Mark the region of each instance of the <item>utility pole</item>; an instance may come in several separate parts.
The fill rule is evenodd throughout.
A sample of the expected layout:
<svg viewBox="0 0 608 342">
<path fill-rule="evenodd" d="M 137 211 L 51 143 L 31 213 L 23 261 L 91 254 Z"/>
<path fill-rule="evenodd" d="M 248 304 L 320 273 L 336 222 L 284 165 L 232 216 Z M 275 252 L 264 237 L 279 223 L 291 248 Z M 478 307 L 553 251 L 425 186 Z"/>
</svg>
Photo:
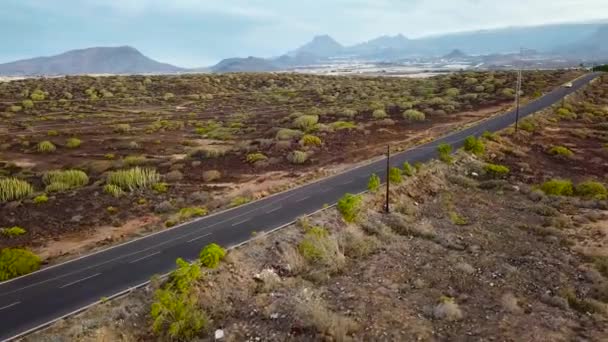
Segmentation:
<svg viewBox="0 0 608 342">
<path fill-rule="evenodd" d="M 518 131 L 519 112 L 520 110 L 520 97 L 522 78 L 522 48 L 520 48 L 520 61 L 519 65 L 517 82 L 516 87 L 516 110 L 515 129 L 515 133 L 519 132 Z"/>
<path fill-rule="evenodd" d="M 390 144 L 388 144 L 387 147 L 387 154 L 386 175 L 386 193 L 385 212 L 386 213 L 388 214 L 390 212 L 389 203 L 390 179 L 389 181 L 390 161 Z"/>
</svg>

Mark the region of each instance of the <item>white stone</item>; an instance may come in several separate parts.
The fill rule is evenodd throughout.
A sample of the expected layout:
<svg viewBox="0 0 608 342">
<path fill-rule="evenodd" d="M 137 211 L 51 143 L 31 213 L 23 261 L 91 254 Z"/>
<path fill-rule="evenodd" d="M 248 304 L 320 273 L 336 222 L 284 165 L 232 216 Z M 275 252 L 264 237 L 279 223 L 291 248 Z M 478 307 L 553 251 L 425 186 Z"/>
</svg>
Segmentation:
<svg viewBox="0 0 608 342">
<path fill-rule="evenodd" d="M 217 329 L 215 332 L 214 337 L 215 335 L 215 340 L 219 340 L 224 338 L 224 331 L 221 329 Z"/>
</svg>

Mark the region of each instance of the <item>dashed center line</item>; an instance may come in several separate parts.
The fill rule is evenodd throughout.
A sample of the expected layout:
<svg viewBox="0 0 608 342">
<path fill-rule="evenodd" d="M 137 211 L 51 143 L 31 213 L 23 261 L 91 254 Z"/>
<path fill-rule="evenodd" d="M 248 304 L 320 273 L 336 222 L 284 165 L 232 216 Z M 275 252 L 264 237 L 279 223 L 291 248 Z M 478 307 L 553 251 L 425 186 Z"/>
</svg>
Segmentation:
<svg viewBox="0 0 608 342">
<path fill-rule="evenodd" d="M 282 209 L 282 206 L 278 206 L 278 207 L 272 209 L 266 212 L 266 214 L 270 214 L 271 213 L 279 210 Z"/>
<path fill-rule="evenodd" d="M 341 185 L 346 185 L 351 183 L 355 180 L 353 179 L 351 179 L 345 182 L 342 182 Z"/>
<path fill-rule="evenodd" d="M 237 222 L 232 224 L 231 226 L 233 226 L 233 227 L 249 221 L 252 219 L 250 218 L 240 221 Z"/>
<path fill-rule="evenodd" d="M 3 307 L 0 307 L 0 310 L 3 310 L 19 304 L 22 302 L 18 301 L 16 302 L 15 302 L 11 304 L 7 305 Z"/>
<path fill-rule="evenodd" d="M 131 263 L 129 264 L 135 263 L 142 260 L 146 259 L 155 255 L 157 255 L 161 253 L 161 251 L 160 251 L 153 253 L 139 258 L 134 260 L 128 263 Z"/>
<path fill-rule="evenodd" d="M 63 288 L 71 286 L 84 281 L 95 277 L 101 275 L 101 273 L 97 273 L 95 274 L 90 276 L 64 285 L 63 285 L 58 288 Z"/>
<path fill-rule="evenodd" d="M 209 233 L 204 235 L 188 240 L 187 242 L 193 242 L 208 236 L 212 234 L 213 233 Z"/>
<path fill-rule="evenodd" d="M 324 193 L 329 191 L 333 188 L 329 187 L 324 187 L 319 190 L 320 193 Z"/>
</svg>

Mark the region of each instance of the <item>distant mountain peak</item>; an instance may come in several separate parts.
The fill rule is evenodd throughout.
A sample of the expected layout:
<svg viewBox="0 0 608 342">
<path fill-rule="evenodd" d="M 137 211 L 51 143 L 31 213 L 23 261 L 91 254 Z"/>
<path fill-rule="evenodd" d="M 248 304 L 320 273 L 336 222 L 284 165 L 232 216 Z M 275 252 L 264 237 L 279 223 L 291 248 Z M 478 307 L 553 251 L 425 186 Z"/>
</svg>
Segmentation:
<svg viewBox="0 0 608 342">
<path fill-rule="evenodd" d="M 289 55 L 293 56 L 299 54 L 305 53 L 310 54 L 321 57 L 330 57 L 341 53 L 344 47 L 329 35 L 325 34 L 326 35 L 320 35 L 314 36 L 312 40 L 294 51 L 290 52 Z"/>
<path fill-rule="evenodd" d="M 469 57 L 469 56 L 459 49 L 454 49 L 448 54 L 442 57 L 444 59 L 452 60 L 456 59 L 460 59 Z"/>
</svg>

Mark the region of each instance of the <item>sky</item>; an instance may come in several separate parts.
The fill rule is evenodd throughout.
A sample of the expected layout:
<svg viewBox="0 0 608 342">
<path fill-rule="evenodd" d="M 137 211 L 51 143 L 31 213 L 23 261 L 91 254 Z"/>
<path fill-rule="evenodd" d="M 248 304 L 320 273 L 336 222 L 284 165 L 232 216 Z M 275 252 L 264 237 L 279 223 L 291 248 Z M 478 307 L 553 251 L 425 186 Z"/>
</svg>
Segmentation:
<svg viewBox="0 0 608 342">
<path fill-rule="evenodd" d="M 278 56 L 307 42 L 315 35 L 328 34 L 344 45 L 350 45 L 384 35 L 393 35 L 401 33 L 410 38 L 452 32 L 503 27 L 606 19 L 608 15 L 608 0 L 330 0 L 39 0 L 2 0 L 0 6 L 0 63 L 26 58 L 56 54 L 72 49 L 99 46 L 133 46 L 151 58 L 184 67 L 208 66 L 224 58 L 254 56 L 267 57 Z"/>
</svg>

